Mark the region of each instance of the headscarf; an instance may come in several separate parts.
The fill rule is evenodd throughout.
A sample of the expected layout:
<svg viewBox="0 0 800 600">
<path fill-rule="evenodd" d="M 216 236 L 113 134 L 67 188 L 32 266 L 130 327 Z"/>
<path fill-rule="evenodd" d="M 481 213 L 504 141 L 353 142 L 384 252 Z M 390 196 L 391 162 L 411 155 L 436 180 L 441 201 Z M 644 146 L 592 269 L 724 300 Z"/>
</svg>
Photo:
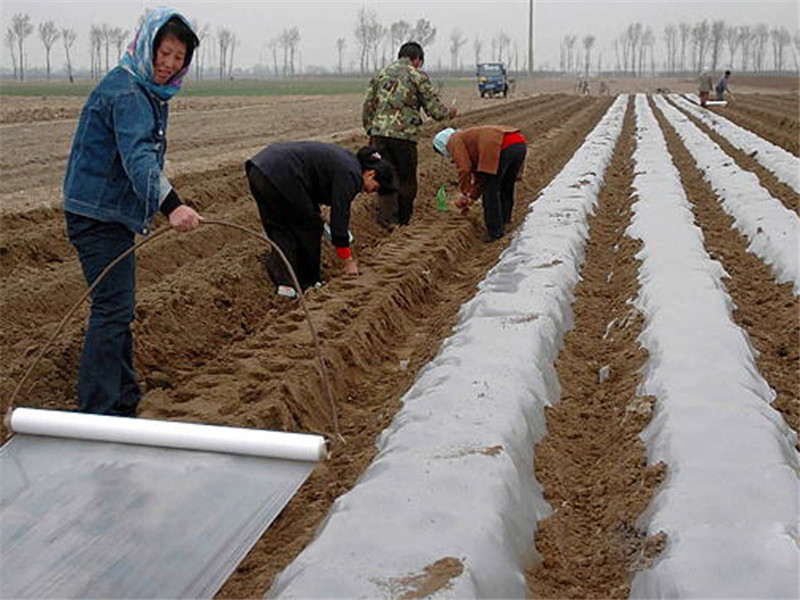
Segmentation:
<svg viewBox="0 0 800 600">
<path fill-rule="evenodd" d="M 447 145 L 451 136 L 457 131 L 453 128 L 446 128 L 434 135 L 433 142 L 433 147 L 438 153 L 448 158 L 450 155 L 447 149 Z"/>
<path fill-rule="evenodd" d="M 149 90 L 163 100 L 168 100 L 180 90 L 183 76 L 188 72 L 192 58 L 188 52 L 184 66 L 163 85 L 156 84 L 153 77 L 154 43 L 160 28 L 172 18 L 177 16 L 194 33 L 191 25 L 184 16 L 172 9 L 161 7 L 145 13 L 142 23 L 134 39 L 128 47 L 119 64 L 124 69 L 131 73 L 137 80 Z"/>
</svg>

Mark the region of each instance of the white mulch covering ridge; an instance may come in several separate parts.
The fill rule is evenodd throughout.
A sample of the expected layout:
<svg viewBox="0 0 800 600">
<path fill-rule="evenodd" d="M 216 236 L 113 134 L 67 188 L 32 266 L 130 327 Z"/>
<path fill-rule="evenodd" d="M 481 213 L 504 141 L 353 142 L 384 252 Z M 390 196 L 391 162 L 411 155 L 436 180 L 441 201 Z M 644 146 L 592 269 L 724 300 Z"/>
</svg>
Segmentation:
<svg viewBox="0 0 800 600">
<path fill-rule="evenodd" d="M 796 192 L 800 193 L 800 158 L 748 130 L 741 127 L 715 112 L 710 111 L 699 106 L 699 99 L 696 95 L 690 100 L 675 94 L 669 94 L 670 98 L 677 102 L 680 107 L 686 110 L 728 141 L 737 149 L 750 155 L 760 164 L 773 173 L 781 181 L 790 187 Z"/>
<path fill-rule="evenodd" d="M 653 419 L 642 434 L 650 462 L 664 461 L 667 465 L 667 477 L 640 522 L 652 535 L 661 530 L 668 534 L 667 546 L 653 567 L 636 573 L 632 583 L 631 598 L 797 598 L 800 593 L 800 553 L 798 533 L 800 460 L 794 446 L 796 436 L 770 404 L 774 394 L 758 371 L 748 337 L 731 319 L 732 302 L 721 280 L 725 270 L 704 249 L 702 232 L 693 224 L 693 215 L 662 134 L 644 96 L 636 97 L 637 135 L 634 217 L 626 233 L 641 241 L 638 306 L 646 321 L 639 341 L 649 354 L 640 393 L 657 397 Z"/>
<path fill-rule="evenodd" d="M 692 123 L 688 117 L 660 96 L 654 96 L 656 105 L 676 131 L 707 180 L 719 197 L 723 210 L 733 217 L 735 226 L 749 241 L 748 250 L 769 264 L 778 282 L 793 282 L 795 296 L 800 293 L 800 219 L 796 213 L 788 209 L 764 189 L 755 174 L 743 170 L 707 135 Z"/>
</svg>

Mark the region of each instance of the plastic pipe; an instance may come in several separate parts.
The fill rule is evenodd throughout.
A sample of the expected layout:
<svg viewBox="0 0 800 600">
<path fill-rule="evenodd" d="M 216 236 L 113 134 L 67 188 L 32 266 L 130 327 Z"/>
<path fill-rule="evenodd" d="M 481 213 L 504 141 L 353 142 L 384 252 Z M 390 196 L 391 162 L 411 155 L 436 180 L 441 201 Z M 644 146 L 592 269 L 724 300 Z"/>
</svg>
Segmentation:
<svg viewBox="0 0 800 600">
<path fill-rule="evenodd" d="M 17 433 L 98 441 L 247 455 L 306 461 L 319 461 L 327 457 L 327 447 L 324 437 L 316 435 L 153 420 L 81 413 L 24 408 L 16 408 L 6 417 L 9 429 Z"/>
</svg>

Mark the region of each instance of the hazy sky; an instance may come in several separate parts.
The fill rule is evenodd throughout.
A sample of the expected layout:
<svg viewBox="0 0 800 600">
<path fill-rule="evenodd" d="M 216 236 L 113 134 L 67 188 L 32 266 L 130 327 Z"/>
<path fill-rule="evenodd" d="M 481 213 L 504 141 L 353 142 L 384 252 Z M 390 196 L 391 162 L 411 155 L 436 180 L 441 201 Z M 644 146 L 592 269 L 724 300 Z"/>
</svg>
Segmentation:
<svg viewBox="0 0 800 600">
<path fill-rule="evenodd" d="M 271 65 L 271 57 L 265 42 L 285 29 L 297 26 L 301 35 L 299 47 L 303 66 L 318 65 L 333 68 L 337 62 L 336 39 L 343 36 L 347 41 L 345 64 L 357 64 L 356 44 L 353 33 L 358 9 L 364 6 L 374 10 L 380 22 L 386 25 L 401 19 L 414 23 L 419 18 L 427 18 L 437 30 L 435 42 L 426 49 L 426 63 L 434 67 L 440 59 L 446 67 L 450 61 L 448 49 L 452 29 L 459 28 L 470 41 L 462 48 L 461 61 L 467 65 L 473 62 L 472 40 L 478 35 L 483 41 L 483 58 L 487 60 L 491 40 L 503 30 L 517 44 L 521 66 L 527 51 L 528 0 L 459 0 L 395 1 L 301 0 L 287 1 L 195 0 L 153 1 L 105 0 L 101 1 L 33 0 L 1 0 L 0 17 L 4 34 L 14 13 L 28 13 L 35 27 L 42 21 L 53 20 L 58 28 L 71 27 L 79 35 L 72 50 L 73 62 L 77 67 L 89 67 L 88 34 L 90 24 L 106 24 L 132 30 L 145 8 L 167 5 L 174 7 L 201 25 L 209 23 L 213 33 L 222 25 L 235 33 L 239 41 L 235 53 L 237 67 L 247 68 L 258 63 Z M 663 47 L 663 26 L 669 23 L 722 20 L 731 25 L 765 23 L 769 26 L 785 26 L 793 35 L 798 29 L 798 0 L 699 0 L 666 2 L 661 0 L 534 0 L 535 46 L 534 65 L 558 67 L 560 41 L 568 34 L 596 36 L 593 55 L 603 52 L 604 67 L 613 67 L 614 58 L 613 41 L 630 22 L 641 22 L 652 27 L 657 39 L 657 52 Z M 24 41 L 28 68 L 44 65 L 44 49 L 36 31 Z M 61 70 L 65 64 L 63 45 L 59 40 L 53 48 L 51 57 L 52 69 Z M 2 49 L 2 67 L 10 68 L 10 56 L 4 42 Z"/>
</svg>

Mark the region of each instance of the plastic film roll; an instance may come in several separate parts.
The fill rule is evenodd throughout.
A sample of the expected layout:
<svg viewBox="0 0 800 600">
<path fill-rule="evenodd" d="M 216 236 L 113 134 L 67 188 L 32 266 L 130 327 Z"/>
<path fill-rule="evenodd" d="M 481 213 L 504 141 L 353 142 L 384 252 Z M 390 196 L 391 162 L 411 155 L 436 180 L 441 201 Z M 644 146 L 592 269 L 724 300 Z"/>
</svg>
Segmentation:
<svg viewBox="0 0 800 600">
<path fill-rule="evenodd" d="M 316 435 L 175 422 L 24 408 L 14 408 L 8 419 L 9 428 L 16 433 L 130 444 L 184 449 L 308 461 L 319 461 L 327 456 L 327 446 L 323 437 Z"/>
</svg>

